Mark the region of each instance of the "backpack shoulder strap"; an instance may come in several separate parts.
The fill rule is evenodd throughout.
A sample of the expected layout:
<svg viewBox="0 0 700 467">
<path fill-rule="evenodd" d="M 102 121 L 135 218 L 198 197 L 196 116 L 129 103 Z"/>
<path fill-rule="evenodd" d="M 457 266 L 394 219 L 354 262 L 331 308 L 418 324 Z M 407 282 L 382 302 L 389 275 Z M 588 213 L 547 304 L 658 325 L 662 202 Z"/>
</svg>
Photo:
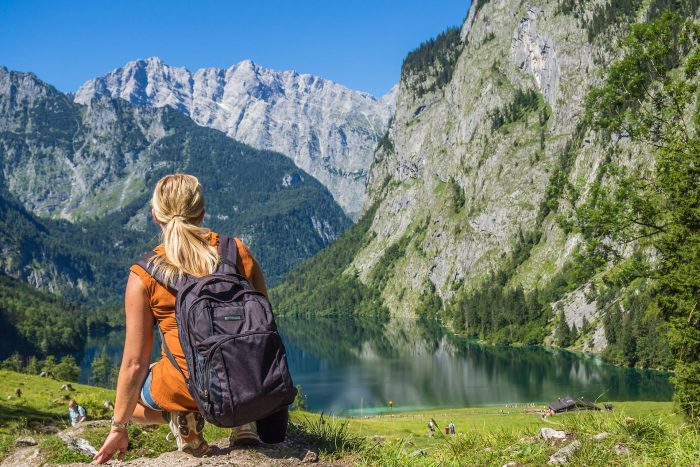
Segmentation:
<svg viewBox="0 0 700 467">
<path fill-rule="evenodd" d="M 180 280 L 174 279 L 171 283 L 167 285 L 161 272 L 159 271 L 155 271 L 151 259 L 156 255 L 155 251 L 151 250 L 142 255 L 135 264 L 139 265 L 141 267 L 155 280 L 161 285 L 165 287 L 173 290 L 177 293 L 185 282 L 187 282 L 187 275 Z"/>
<path fill-rule="evenodd" d="M 149 260 L 157 254 L 151 250 L 143 255 L 136 263 L 138 265 L 144 269 L 149 275 L 161 285 L 165 286 L 165 282 L 161 274 L 154 271 L 153 265 Z M 157 321 L 154 326 L 158 329 L 162 345 L 168 359 L 171 363 L 180 373 L 183 377 L 186 383 L 188 383 L 188 379 L 174 358 L 168 346 L 163 333 Z M 178 291 L 179 281 L 169 286 L 176 291 Z"/>
<path fill-rule="evenodd" d="M 235 238 L 231 237 L 220 236 L 218 249 L 221 262 L 220 269 L 225 273 L 229 272 L 239 274 L 237 265 L 238 255 L 238 247 Z"/>
<path fill-rule="evenodd" d="M 171 353 L 164 336 L 164 333 L 160 327 L 157 323 L 155 325 L 158 329 L 162 345 L 167 357 L 170 362 L 178 371 L 183 377 L 186 384 L 189 384 L 189 379 L 185 375 L 183 371 Z"/>
</svg>

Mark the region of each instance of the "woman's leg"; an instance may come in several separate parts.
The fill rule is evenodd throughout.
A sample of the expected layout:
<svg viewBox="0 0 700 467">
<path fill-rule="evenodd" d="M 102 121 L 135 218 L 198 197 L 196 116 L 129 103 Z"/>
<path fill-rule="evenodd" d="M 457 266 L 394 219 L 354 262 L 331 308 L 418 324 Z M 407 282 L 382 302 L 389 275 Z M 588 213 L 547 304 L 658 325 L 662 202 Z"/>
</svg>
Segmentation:
<svg viewBox="0 0 700 467">
<path fill-rule="evenodd" d="M 286 406 L 278 411 L 262 419 L 257 421 L 257 429 L 260 439 L 264 442 L 270 444 L 279 443 L 285 440 L 288 425 L 289 417 L 288 407 Z"/>
<path fill-rule="evenodd" d="M 139 424 L 148 425 L 163 424 L 167 423 L 163 416 L 163 412 L 151 409 L 144 406 L 139 402 L 136 406 L 131 418 L 131 422 L 132 421 Z"/>
<path fill-rule="evenodd" d="M 165 417 L 166 413 L 162 412 L 160 406 L 155 402 L 151 393 L 152 371 L 153 363 L 143 384 L 140 394 L 140 398 L 136 406 L 132 415 L 131 420 L 136 423 L 145 425 L 154 424 L 163 424 L 168 422 Z"/>
</svg>

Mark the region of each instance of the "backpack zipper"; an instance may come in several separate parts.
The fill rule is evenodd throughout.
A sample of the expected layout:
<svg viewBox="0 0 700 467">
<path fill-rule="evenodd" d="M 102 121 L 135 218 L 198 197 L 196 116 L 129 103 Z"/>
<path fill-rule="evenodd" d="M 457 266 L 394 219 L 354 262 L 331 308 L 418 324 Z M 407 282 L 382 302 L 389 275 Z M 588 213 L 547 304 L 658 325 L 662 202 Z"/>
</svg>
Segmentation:
<svg viewBox="0 0 700 467">
<path fill-rule="evenodd" d="M 205 398 L 209 401 L 209 393 L 208 389 L 210 380 L 210 374 L 211 358 L 214 352 L 223 344 L 231 340 L 257 334 L 276 334 L 276 331 L 272 330 L 273 331 L 251 331 L 222 338 L 207 351 L 205 361 L 205 382 L 203 394 Z"/>
</svg>

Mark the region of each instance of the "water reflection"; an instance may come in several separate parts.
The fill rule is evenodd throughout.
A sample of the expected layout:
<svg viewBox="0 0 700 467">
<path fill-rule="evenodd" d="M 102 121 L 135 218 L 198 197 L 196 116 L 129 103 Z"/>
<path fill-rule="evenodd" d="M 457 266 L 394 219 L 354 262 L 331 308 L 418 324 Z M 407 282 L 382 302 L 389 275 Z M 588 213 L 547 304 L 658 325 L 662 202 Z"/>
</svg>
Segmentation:
<svg viewBox="0 0 700 467">
<path fill-rule="evenodd" d="M 111 365 L 120 365 L 123 351 L 125 336 L 125 330 L 121 329 L 105 333 L 100 332 L 87 335 L 86 344 L 82 352 L 76 354 L 76 359 L 81 369 L 80 374 L 79 382 L 87 384 L 89 383 L 92 361 L 103 352 L 108 356 Z M 152 356 L 150 360 L 154 361 L 158 359 L 161 353 L 160 346 L 160 337 L 158 332 L 154 331 Z"/>
<path fill-rule="evenodd" d="M 394 406 L 403 408 L 469 406 L 514 403 L 543 402 L 569 394 L 593 399 L 618 400 L 670 400 L 673 392 L 666 373 L 619 368 L 602 364 L 599 359 L 537 347 L 511 347 L 483 346 L 452 335 L 435 322 L 415 322 L 396 319 L 382 323 L 348 319 L 314 319 L 282 319 L 280 324 L 294 378 L 308 396 L 308 404 L 311 409 L 331 411 L 338 413 L 355 413 L 362 403 L 364 409 L 385 408 L 388 400 L 394 400 Z"/>
<path fill-rule="evenodd" d="M 356 413 L 362 404 L 365 413 L 385 409 L 390 399 L 397 409 L 436 407 L 477 406 L 512 403 L 545 402 L 567 394 L 602 400 L 671 400 L 673 390 L 665 373 L 620 368 L 602 364 L 599 359 L 538 347 L 513 347 L 483 346 L 452 335 L 436 322 L 393 319 L 380 321 L 374 320 L 323 318 L 279 318 L 278 322 L 287 350 L 287 356 L 295 383 L 301 384 L 309 409 L 343 414 Z M 120 361 L 124 338 L 123 330 L 105 335 L 89 337 L 85 350 L 77 357 L 83 369 L 81 376 L 83 382 L 87 381 L 92 359 L 104 349 L 114 364 Z M 160 346 L 155 335 L 153 357 L 158 358 Z"/>
</svg>

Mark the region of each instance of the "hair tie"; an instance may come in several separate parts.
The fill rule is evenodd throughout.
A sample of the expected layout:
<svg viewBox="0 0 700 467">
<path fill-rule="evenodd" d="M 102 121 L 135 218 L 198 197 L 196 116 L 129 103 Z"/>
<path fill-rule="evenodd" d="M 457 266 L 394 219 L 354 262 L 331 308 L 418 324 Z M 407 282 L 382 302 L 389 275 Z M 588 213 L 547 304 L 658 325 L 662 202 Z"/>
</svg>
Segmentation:
<svg viewBox="0 0 700 467">
<path fill-rule="evenodd" d="M 183 215 L 173 215 L 172 217 L 171 215 L 171 220 L 174 220 L 176 218 L 187 219 L 187 217 Z"/>
</svg>

